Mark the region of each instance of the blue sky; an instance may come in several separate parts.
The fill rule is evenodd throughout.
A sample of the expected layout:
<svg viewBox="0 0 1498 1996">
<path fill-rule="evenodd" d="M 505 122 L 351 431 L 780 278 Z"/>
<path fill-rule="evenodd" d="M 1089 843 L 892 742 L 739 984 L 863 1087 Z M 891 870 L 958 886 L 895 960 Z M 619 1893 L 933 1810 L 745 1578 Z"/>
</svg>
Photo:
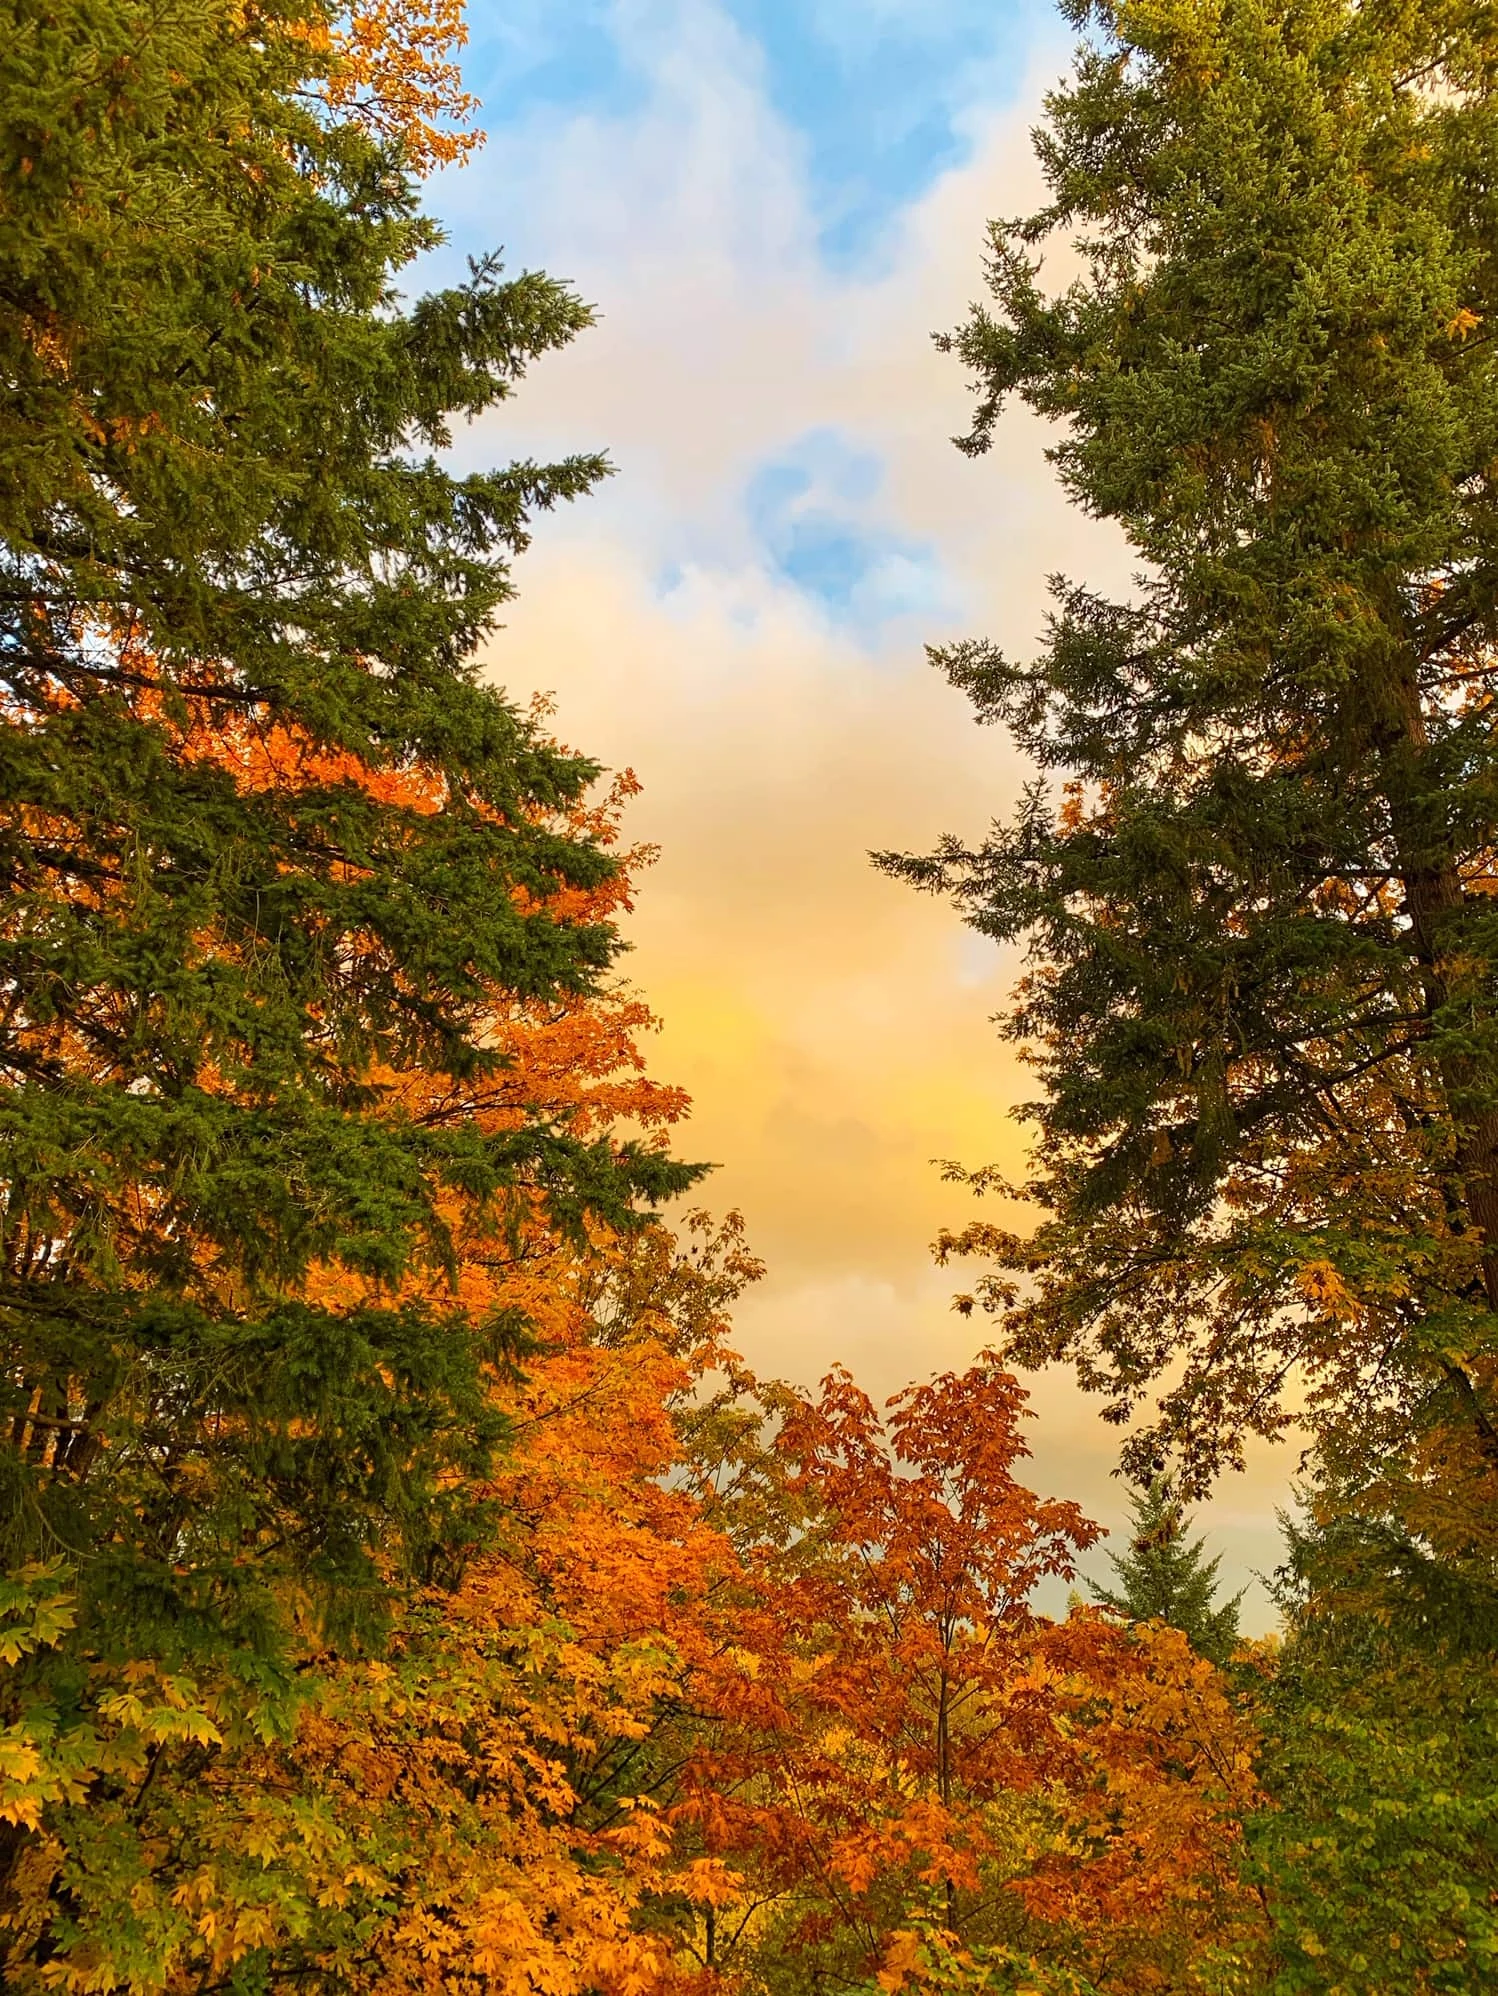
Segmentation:
<svg viewBox="0 0 1498 1996">
<path fill-rule="evenodd" d="M 1037 10 L 1013 0 L 934 0 L 928 5 L 893 4 L 886 0 L 735 0 L 732 12 L 763 53 L 770 101 L 806 142 L 809 177 L 826 255 L 838 262 L 875 252 L 890 214 L 924 192 L 938 173 L 963 163 L 971 147 L 961 121 L 977 99 L 992 104 L 1006 96 L 1005 81 L 1017 82 Z"/>
<path fill-rule="evenodd" d="M 752 100 L 760 134 L 744 151 L 773 155 L 763 202 L 767 214 L 786 208 L 786 185 L 794 187 L 796 242 L 781 246 L 780 266 L 801 258 L 804 278 L 827 286 L 827 336 L 835 333 L 839 285 L 847 312 L 857 309 L 854 292 L 897 265 L 901 228 L 933 187 L 968 164 L 995 115 L 1015 103 L 1035 41 L 1055 35 L 1051 12 L 1034 0 L 714 0 L 510 0 L 473 11 L 466 73 L 482 102 L 491 160 L 523 162 L 528 146 L 557 146 L 559 133 L 576 132 L 600 148 L 601 172 L 615 185 L 628 182 L 630 135 L 659 115 L 663 67 L 681 50 L 710 103 L 713 71 L 721 68 L 741 101 Z M 888 460 L 879 437 L 813 409 L 806 429 L 765 436 L 757 457 L 724 462 L 716 491 L 692 515 L 656 573 L 668 589 L 691 560 L 729 561 L 747 542 L 760 565 L 866 646 L 920 614 L 951 614 L 966 598 L 933 542 L 909 534 L 891 515 Z M 566 260 L 566 243 L 541 237 L 535 203 L 522 198 L 510 212 L 502 199 L 475 202 L 454 228 L 454 252 L 491 247 L 496 222 L 518 260 L 562 263 L 609 312 L 614 301 Z M 675 195 L 668 166 L 653 192 L 640 194 L 656 216 Z M 754 230 L 753 202 L 740 196 L 735 227 Z M 693 172 L 684 144 L 680 174 Z"/>
<path fill-rule="evenodd" d="M 723 11 L 738 27 L 762 78 L 767 101 L 802 142 L 809 191 L 824 254 L 832 264 L 850 264 L 876 254 L 891 216 L 926 190 L 938 174 L 962 163 L 971 149 L 969 118 L 974 105 L 998 103 L 1020 81 L 1026 50 L 1046 10 L 1031 0 L 793 0 L 726 0 Z M 633 42 L 644 8 L 599 0 L 516 0 L 500 9 L 475 10 L 467 69 L 491 130 L 548 106 L 554 111 L 628 115 L 647 90 Z"/>
</svg>

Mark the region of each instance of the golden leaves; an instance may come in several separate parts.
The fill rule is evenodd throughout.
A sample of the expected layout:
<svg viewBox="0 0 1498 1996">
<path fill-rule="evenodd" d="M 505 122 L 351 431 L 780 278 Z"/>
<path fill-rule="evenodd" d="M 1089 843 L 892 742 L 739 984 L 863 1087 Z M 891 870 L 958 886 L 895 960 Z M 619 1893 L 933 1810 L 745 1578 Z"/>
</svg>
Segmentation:
<svg viewBox="0 0 1498 1996">
<path fill-rule="evenodd" d="M 331 109 L 354 118 L 381 138 L 400 140 L 411 169 L 420 174 L 464 158 L 482 142 L 482 134 L 471 126 L 479 101 L 464 89 L 456 54 L 468 41 L 464 0 L 360 0 L 331 27 L 303 34 L 330 52 L 333 61 L 322 90 Z"/>
<path fill-rule="evenodd" d="M 1351 1319 L 1359 1313 L 1359 1303 L 1335 1267 L 1325 1259 L 1316 1259 L 1303 1265 L 1297 1274 L 1296 1281 L 1300 1294 L 1313 1311 L 1321 1315 L 1337 1319 Z"/>
<path fill-rule="evenodd" d="M 8 1575 L 0 1576 L 0 1662 L 10 1667 L 38 1649 L 54 1647 L 76 1622 L 77 1606 L 67 1565 L 60 1557 L 48 1561 L 30 1563 Z"/>
</svg>

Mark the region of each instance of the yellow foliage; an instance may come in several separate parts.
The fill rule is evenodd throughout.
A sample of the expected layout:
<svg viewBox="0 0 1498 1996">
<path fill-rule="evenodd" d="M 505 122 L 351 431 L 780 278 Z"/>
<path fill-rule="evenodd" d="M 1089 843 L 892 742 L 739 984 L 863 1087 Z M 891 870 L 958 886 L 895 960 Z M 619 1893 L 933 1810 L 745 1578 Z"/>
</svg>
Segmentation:
<svg viewBox="0 0 1498 1996">
<path fill-rule="evenodd" d="M 360 0 L 329 23 L 297 26 L 298 36 L 332 59 L 322 89 L 330 110 L 356 119 L 380 138 L 400 141 L 409 167 L 418 174 L 463 159 L 483 141 L 472 123 L 479 101 L 464 89 L 457 54 L 467 43 L 465 0 Z"/>
</svg>

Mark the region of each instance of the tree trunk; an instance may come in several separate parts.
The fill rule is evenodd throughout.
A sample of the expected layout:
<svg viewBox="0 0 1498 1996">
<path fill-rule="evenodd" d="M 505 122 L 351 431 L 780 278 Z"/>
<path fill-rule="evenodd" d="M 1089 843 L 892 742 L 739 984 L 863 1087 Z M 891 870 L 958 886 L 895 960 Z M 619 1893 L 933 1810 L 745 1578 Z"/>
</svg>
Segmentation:
<svg viewBox="0 0 1498 1996">
<path fill-rule="evenodd" d="M 1466 892 L 1448 834 L 1434 840 L 1420 808 L 1432 790 L 1421 769 L 1430 747 L 1413 657 L 1406 651 L 1390 684 L 1393 712 L 1382 716 L 1378 732 L 1403 900 L 1428 1012 L 1432 1017 L 1454 997 L 1447 933 L 1466 907 Z M 1484 1078 L 1470 1059 L 1447 1052 L 1437 1056 L 1437 1072 L 1454 1133 L 1454 1161 L 1463 1210 L 1457 1217 L 1479 1234 L 1482 1284 L 1488 1308 L 1498 1314 L 1498 1108 L 1483 1108 L 1471 1115 L 1462 1106 L 1482 1087 Z M 1472 1422 L 1481 1454 L 1498 1468 L 1498 1432 L 1465 1369 L 1450 1359 L 1442 1366 L 1465 1416 Z"/>
</svg>

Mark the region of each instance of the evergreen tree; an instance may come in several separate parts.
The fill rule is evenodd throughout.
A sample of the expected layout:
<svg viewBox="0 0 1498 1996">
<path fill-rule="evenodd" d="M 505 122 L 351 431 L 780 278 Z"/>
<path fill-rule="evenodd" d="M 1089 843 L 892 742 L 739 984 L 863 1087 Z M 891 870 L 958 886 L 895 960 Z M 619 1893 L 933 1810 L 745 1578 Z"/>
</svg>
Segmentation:
<svg viewBox="0 0 1498 1996">
<path fill-rule="evenodd" d="M 1032 1238 L 980 1224 L 946 1242 L 1001 1264 L 983 1291 L 1023 1363 L 1068 1359 L 1126 1422 L 1158 1391 L 1156 1424 L 1131 1436 L 1125 1460 L 1139 1474 L 1162 1452 L 1188 1497 L 1258 1435 L 1307 1418 L 1349 1491 L 1427 1451 L 1400 1498 L 1411 1522 L 1438 1487 L 1488 1521 L 1498 1456 L 1498 434 L 1498 21 L 1484 0 L 1068 0 L 1066 14 L 1088 37 L 1037 141 L 1053 199 L 1033 217 L 993 225 L 986 306 L 947 342 L 976 377 L 980 399 L 968 450 L 984 451 L 1012 394 L 1058 425 L 1052 460 L 1078 506 L 1121 527 L 1142 564 L 1128 601 L 1059 580 L 1047 642 L 1029 665 L 969 641 L 938 658 L 984 720 L 1005 723 L 1042 772 L 1012 821 L 980 843 L 883 863 L 956 902 L 984 934 L 1027 940 L 1036 962 L 1008 1022 L 1039 1059 L 1038 1157 L 1026 1192 L 1049 1216 Z M 1070 237 L 1078 275 L 1058 292 L 1042 284 L 1044 250 Z"/>
<path fill-rule="evenodd" d="M 335 11 L 314 0 L 5 0 L 0 10 L 0 1167 L 0 1637 L 6 1767 L 62 1813 L 0 1806 L 0 1901 L 15 1976 L 86 1976 L 93 1880 L 115 1868 L 115 1938 L 151 1987 L 151 1937 L 128 1935 L 129 1826 L 92 1808 L 171 1740 L 210 1752 L 286 1730 L 301 1651 L 375 1625 L 386 1590 L 459 1564 L 500 1425 L 485 1380 L 517 1347 L 513 1314 L 472 1315 L 451 1291 L 453 1202 L 479 1216 L 519 1197 L 577 1236 L 593 1214 L 620 1229 L 696 1175 L 653 1146 L 576 1133 L 564 1108 L 510 1087 L 498 1025 L 513 1007 L 597 987 L 621 945 L 596 906 L 617 864 L 581 809 L 596 766 L 558 749 L 476 674 L 474 651 L 509 593 L 508 566 L 535 511 L 586 491 L 607 468 L 596 456 L 453 476 L 437 460 L 452 425 L 502 402 L 533 358 L 568 342 L 590 315 L 564 285 L 481 261 L 460 287 L 408 302 L 397 275 L 433 243 L 385 101 L 367 116 L 339 68 Z"/>
<path fill-rule="evenodd" d="M 1223 1667 L 1239 1643 L 1238 1611 L 1243 1591 L 1220 1605 L 1216 1602 L 1219 1556 L 1206 1559 L 1204 1537 L 1189 1538 L 1190 1521 L 1162 1478 L 1157 1476 L 1131 1496 L 1132 1534 L 1129 1550 L 1122 1556 L 1108 1554 L 1119 1583 L 1113 1590 L 1089 1583 L 1092 1599 L 1134 1622 L 1162 1621 L 1182 1631 L 1200 1654 Z"/>
</svg>

